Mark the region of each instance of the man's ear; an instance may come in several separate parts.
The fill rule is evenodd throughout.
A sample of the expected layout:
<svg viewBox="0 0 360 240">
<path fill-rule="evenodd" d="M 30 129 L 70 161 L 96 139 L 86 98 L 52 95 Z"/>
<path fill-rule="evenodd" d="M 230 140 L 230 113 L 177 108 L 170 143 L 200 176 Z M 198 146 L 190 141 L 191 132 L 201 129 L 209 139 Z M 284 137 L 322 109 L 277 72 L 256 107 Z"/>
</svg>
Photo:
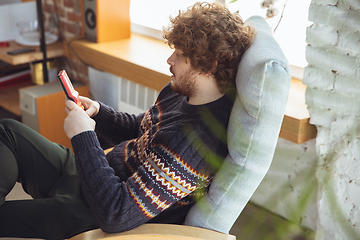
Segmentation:
<svg viewBox="0 0 360 240">
<path fill-rule="evenodd" d="M 203 75 L 207 77 L 210 75 L 215 72 L 215 70 L 218 64 L 218 61 L 215 61 L 212 68 L 209 72 L 208 72 Z"/>
</svg>

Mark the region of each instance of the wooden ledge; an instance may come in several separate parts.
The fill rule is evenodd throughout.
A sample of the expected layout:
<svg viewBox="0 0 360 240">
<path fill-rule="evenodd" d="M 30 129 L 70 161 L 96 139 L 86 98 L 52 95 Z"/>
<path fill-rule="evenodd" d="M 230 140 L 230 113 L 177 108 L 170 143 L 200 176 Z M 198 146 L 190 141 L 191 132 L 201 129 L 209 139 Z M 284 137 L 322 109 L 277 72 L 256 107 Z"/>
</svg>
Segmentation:
<svg viewBox="0 0 360 240">
<path fill-rule="evenodd" d="M 169 66 L 166 61 L 173 51 L 162 41 L 136 34 L 133 33 L 130 38 L 121 40 L 104 43 L 95 43 L 85 40 L 71 40 L 71 46 L 80 57 L 88 64 L 95 67 L 95 68 L 124 78 L 138 83 L 150 88 L 160 91 L 170 80 Z M 76 59 L 76 57 L 72 51 L 65 45 L 65 56 Z"/>
<path fill-rule="evenodd" d="M 317 130 L 315 126 L 309 123 L 310 117 L 307 107 L 305 103 L 305 97 L 306 85 L 303 84 L 301 80 L 291 79 L 291 88 L 289 94 L 288 101 L 286 106 L 284 118 L 280 133 L 280 137 L 299 144 L 315 138 L 317 133 Z"/>
<path fill-rule="evenodd" d="M 170 77 L 169 67 L 166 61 L 173 51 L 162 41 L 132 33 L 131 38 L 104 43 L 94 43 L 83 39 L 77 40 L 71 40 L 71 46 L 82 59 L 91 66 L 103 71 L 119 76 L 159 91 L 170 81 Z M 316 137 L 316 128 L 309 123 L 309 115 L 305 101 L 305 94 L 306 86 L 299 80 L 292 79 L 290 93 L 280 134 L 280 137 L 296 143 L 302 143 Z M 65 56 L 72 58 L 77 58 L 65 44 Z"/>
</svg>

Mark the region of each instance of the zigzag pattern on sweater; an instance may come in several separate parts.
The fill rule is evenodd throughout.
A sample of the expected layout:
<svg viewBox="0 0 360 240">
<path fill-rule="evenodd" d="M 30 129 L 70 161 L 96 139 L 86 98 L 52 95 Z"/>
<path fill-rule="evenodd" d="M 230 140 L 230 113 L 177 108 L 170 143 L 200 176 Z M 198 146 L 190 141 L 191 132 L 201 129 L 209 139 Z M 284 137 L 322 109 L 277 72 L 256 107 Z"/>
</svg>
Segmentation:
<svg viewBox="0 0 360 240">
<path fill-rule="evenodd" d="M 140 126 L 143 132 L 144 132 L 152 128 L 153 126 L 152 116 L 150 110 L 147 110 L 145 113 L 145 114 L 141 122 Z"/>
<path fill-rule="evenodd" d="M 142 202 L 141 198 L 140 197 L 136 195 L 135 190 L 132 188 L 127 184 L 126 185 L 129 191 L 131 197 L 135 202 L 138 207 L 143 214 L 145 216 L 149 219 L 150 219 L 156 216 L 156 214 L 151 212 L 146 206 L 146 204 Z"/>
<path fill-rule="evenodd" d="M 195 170 L 186 162 L 179 156 L 171 150 L 166 146 L 163 144 L 159 144 L 161 145 L 158 145 L 167 155 L 171 157 L 184 169 L 189 173 L 193 175 L 193 176 L 201 181 L 206 181 L 209 177 L 209 175 L 203 174 Z"/>
<path fill-rule="evenodd" d="M 144 132 L 151 129 L 157 122 L 161 122 L 162 118 L 162 110 L 161 105 L 157 103 L 157 104 L 153 106 L 145 112 L 144 116 L 140 124 L 140 129 Z M 154 121 L 153 117 L 157 117 L 156 121 Z"/>
<path fill-rule="evenodd" d="M 162 185 L 166 186 L 168 191 L 172 191 L 173 193 L 178 195 L 180 198 L 185 196 L 196 189 L 196 186 L 182 178 L 179 174 L 178 176 L 175 171 L 171 171 L 171 166 L 165 167 L 165 162 L 162 162 L 162 158 L 157 156 L 153 151 L 149 151 L 147 147 L 149 140 L 149 131 L 146 131 L 137 142 L 137 153 L 141 156 L 139 159 L 142 163 L 148 170 L 157 181 L 161 181 Z M 160 146 L 166 154 L 174 159 L 189 173 L 193 175 L 198 179 L 205 180 L 210 176 L 199 173 L 182 160 L 179 156 L 163 145 Z M 162 177 L 159 176 L 162 175 Z"/>
<path fill-rule="evenodd" d="M 176 172 L 171 170 L 171 166 L 166 166 L 164 160 L 161 156 L 157 156 L 156 152 L 151 151 L 147 148 L 149 140 L 149 131 L 146 131 L 136 142 L 136 151 L 131 151 L 130 155 L 141 162 L 147 175 L 160 185 L 157 186 L 172 194 L 175 199 L 179 200 L 185 197 L 190 193 L 194 191 L 197 187 L 194 183 L 186 181 L 182 176 L 176 174 Z M 165 209 L 171 206 L 165 202 L 167 201 L 161 201 L 158 195 L 154 194 L 153 189 L 148 188 L 139 175 L 136 173 L 132 176 L 134 181 L 139 187 L 139 196 L 133 199 L 144 214 L 149 215 L 149 211 L 144 204 L 139 204 L 142 203 L 151 202 L 151 205 L 155 205 L 155 209 Z M 190 173 L 199 177 L 205 178 L 205 175 L 198 174 L 198 173 L 185 164 L 184 168 Z M 150 199 L 147 202 L 145 199 L 141 201 L 140 198 Z M 138 196 L 133 192 L 132 197 Z M 181 159 L 175 155 L 174 158 Z M 171 152 L 167 148 L 167 153 Z"/>
<path fill-rule="evenodd" d="M 159 194 L 155 194 L 153 193 L 153 189 L 149 189 L 145 183 L 142 180 L 141 176 L 139 176 L 136 172 L 133 176 L 134 179 L 136 184 L 138 184 L 139 188 L 145 193 L 144 197 L 151 199 L 151 204 L 155 204 L 157 209 L 161 211 L 162 211 L 169 207 L 171 204 L 166 201 L 167 200 L 162 201 L 160 200 L 160 196 Z"/>
<path fill-rule="evenodd" d="M 182 189 L 176 188 L 178 187 L 170 182 L 172 181 L 167 181 L 167 179 L 166 178 L 161 176 L 162 175 L 158 173 L 155 168 L 153 168 L 151 164 L 147 162 L 147 163 L 144 164 L 145 169 L 147 169 L 147 170 L 155 180 L 156 181 L 160 183 L 162 187 L 166 188 L 166 191 L 170 192 L 174 195 L 176 199 L 180 199 L 186 196 L 187 194 L 187 192 L 183 192 Z"/>
<path fill-rule="evenodd" d="M 167 155 L 168 156 L 173 159 L 185 170 L 190 174 L 194 175 L 193 176 L 201 181 L 206 181 L 209 177 L 209 175 L 203 174 L 195 170 L 177 154 L 173 151 L 163 144 L 156 145 L 152 144 L 151 148 L 153 148 L 157 146 L 163 150 Z M 155 156 L 143 156 L 146 155 L 146 150 L 145 150 L 148 145 L 149 139 L 149 130 L 146 130 L 142 136 L 138 139 L 137 144 L 137 153 L 141 155 L 140 159 L 143 163 L 145 162 L 144 158 L 147 159 L 153 159 L 162 170 L 163 171 L 168 171 L 164 168 L 164 164 L 160 162 L 160 158 L 156 158 Z M 148 112 L 144 115 L 147 116 L 151 121 L 150 111 L 146 111 Z M 169 171 L 168 173 L 174 175 L 174 178 L 175 177 L 175 173 Z M 151 125 L 152 126 L 154 124 L 148 124 L 149 126 Z M 159 118 L 161 118 L 161 114 L 160 113 Z M 178 178 L 180 178 L 180 176 L 176 176 Z M 177 182 L 181 185 L 182 183 Z M 153 154 L 152 151 L 151 154 Z"/>
<path fill-rule="evenodd" d="M 149 160 L 150 164 L 154 167 L 154 166 L 158 168 L 157 170 L 159 174 L 163 176 L 163 178 L 169 177 L 168 178 L 171 182 L 176 183 L 174 186 L 178 186 L 180 190 L 184 192 L 189 193 L 195 190 L 196 186 L 188 182 L 184 179 L 183 179 L 173 171 L 171 171 L 170 167 L 165 167 L 165 163 L 161 162 L 161 158 L 156 157 L 155 153 L 151 152 L 149 155 Z"/>
<path fill-rule="evenodd" d="M 137 151 L 131 151 L 132 157 L 136 158 L 138 154 L 138 158 L 145 170 L 148 176 L 150 176 L 155 181 L 160 184 L 160 187 L 166 191 L 174 195 L 175 199 L 179 199 L 183 198 L 190 193 L 196 189 L 197 187 L 179 176 L 173 171 L 172 171 L 170 167 L 166 167 L 161 157 L 157 157 L 156 153 L 152 152 L 148 150 L 147 146 L 149 139 L 148 131 L 141 136 L 136 143 Z M 150 197 L 152 204 L 156 203 L 157 207 L 155 208 L 164 208 L 165 204 L 161 201 L 159 201 L 158 196 L 152 194 L 152 190 L 147 189 L 139 176 L 134 174 L 135 181 L 140 187 L 141 191 L 143 191 L 145 197 Z M 145 211 L 144 208 L 139 206 L 139 207 Z"/>
<path fill-rule="evenodd" d="M 147 131 L 136 141 L 137 152 L 140 157 L 139 158 L 140 162 L 142 163 L 146 162 L 147 158 L 145 149 L 149 141 L 149 131 Z"/>
</svg>

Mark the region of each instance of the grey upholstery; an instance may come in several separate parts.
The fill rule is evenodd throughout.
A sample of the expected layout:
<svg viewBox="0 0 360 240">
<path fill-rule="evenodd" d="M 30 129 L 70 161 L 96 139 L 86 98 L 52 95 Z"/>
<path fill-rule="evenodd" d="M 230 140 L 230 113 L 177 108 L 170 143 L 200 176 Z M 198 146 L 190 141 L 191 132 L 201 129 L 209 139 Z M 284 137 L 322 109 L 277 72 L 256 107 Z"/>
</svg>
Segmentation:
<svg viewBox="0 0 360 240">
<path fill-rule="evenodd" d="M 217 174 L 214 178 L 208 194 L 193 206 L 187 216 L 185 224 L 191 226 L 206 228 L 227 234 L 257 188 L 267 172 L 271 164 L 282 122 L 289 91 L 291 78 L 289 65 L 281 49 L 272 35 L 272 31 L 263 17 L 253 16 L 244 23 L 253 27 L 258 31 L 254 41 L 249 49 L 245 52 L 239 65 L 236 80 L 238 95 L 231 114 L 228 130 L 228 143 L 229 153 Z"/>
</svg>

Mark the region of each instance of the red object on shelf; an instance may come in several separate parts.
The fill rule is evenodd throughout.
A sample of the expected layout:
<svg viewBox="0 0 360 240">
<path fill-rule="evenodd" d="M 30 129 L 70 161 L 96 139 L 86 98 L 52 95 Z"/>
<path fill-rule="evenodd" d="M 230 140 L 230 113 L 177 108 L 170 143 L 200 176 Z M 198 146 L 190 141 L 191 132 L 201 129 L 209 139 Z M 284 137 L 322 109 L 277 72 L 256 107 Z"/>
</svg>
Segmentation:
<svg viewBox="0 0 360 240">
<path fill-rule="evenodd" d="M 9 46 L 9 42 L 7 41 L 5 42 L 0 42 L 0 47 L 8 47 Z"/>
<path fill-rule="evenodd" d="M 27 83 L 32 81 L 31 74 L 30 70 L 27 70 L 20 72 L 4 76 L 0 77 L 0 89 L 3 88 L 12 86 L 24 83 Z"/>
</svg>

